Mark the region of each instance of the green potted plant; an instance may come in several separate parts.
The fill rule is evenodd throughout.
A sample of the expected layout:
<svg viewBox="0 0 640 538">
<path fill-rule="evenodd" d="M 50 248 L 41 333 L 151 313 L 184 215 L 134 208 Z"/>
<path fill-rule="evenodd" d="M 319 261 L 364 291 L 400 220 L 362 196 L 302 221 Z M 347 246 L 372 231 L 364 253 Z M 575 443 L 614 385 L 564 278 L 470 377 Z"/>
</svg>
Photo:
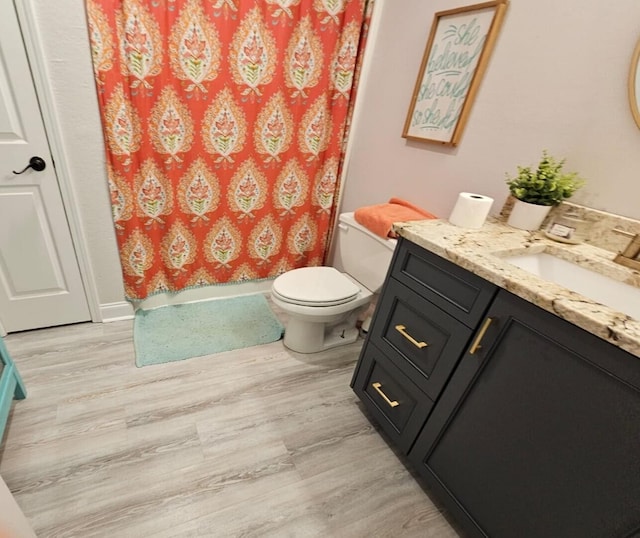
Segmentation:
<svg viewBox="0 0 640 538">
<path fill-rule="evenodd" d="M 584 180 L 575 172 L 564 172 L 563 167 L 566 159 L 559 160 L 549 155 L 545 149 L 537 168 L 518 166 L 518 174 L 513 177 L 507 176 L 506 182 L 512 195 L 517 199 L 506 224 L 514 227 L 527 230 L 537 230 L 552 207 L 559 204 L 564 200 L 570 197 L 584 184 Z"/>
</svg>

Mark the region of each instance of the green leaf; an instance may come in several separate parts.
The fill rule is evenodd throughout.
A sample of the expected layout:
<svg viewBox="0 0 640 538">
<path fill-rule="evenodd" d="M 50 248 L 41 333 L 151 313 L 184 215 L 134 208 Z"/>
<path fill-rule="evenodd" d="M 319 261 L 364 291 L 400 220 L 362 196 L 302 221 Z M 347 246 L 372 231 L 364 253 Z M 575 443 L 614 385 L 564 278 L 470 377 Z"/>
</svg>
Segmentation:
<svg viewBox="0 0 640 538">
<path fill-rule="evenodd" d="M 518 174 L 514 177 L 507 176 L 506 182 L 512 195 L 523 201 L 540 205 L 556 205 L 573 195 L 577 189 L 584 185 L 584 180 L 575 172 L 566 173 L 562 171 L 566 159 L 558 160 L 551 156 L 544 149 L 542 157 L 535 171 L 530 167 L 517 166 Z"/>
</svg>

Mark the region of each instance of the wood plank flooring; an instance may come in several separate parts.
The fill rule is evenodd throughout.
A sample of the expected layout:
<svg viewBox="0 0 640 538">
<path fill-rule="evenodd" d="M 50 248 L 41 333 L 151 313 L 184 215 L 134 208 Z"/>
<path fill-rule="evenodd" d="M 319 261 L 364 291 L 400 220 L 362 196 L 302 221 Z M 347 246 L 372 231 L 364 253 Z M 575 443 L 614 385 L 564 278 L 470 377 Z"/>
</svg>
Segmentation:
<svg viewBox="0 0 640 538">
<path fill-rule="evenodd" d="M 134 363 L 131 321 L 104 324 L 83 324 L 8 335 L 6 343 L 27 385 L 28 398 L 14 405 L 0 453 L 0 472 L 39 537 L 132 537 L 395 537 L 453 538 L 459 536 L 368 420 L 349 386 L 361 343 L 307 356 L 285 350 L 281 341 L 248 349 L 137 369 Z"/>
</svg>

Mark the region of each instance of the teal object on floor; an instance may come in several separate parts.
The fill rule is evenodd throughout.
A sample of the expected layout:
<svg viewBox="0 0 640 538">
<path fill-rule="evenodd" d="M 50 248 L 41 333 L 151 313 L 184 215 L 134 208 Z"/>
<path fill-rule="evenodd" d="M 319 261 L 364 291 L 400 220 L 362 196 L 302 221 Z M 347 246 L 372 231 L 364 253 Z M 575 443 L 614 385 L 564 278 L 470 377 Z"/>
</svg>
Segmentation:
<svg viewBox="0 0 640 538">
<path fill-rule="evenodd" d="M 19 373 L 5 345 L 2 337 L 0 337 L 0 442 L 1 442 L 13 399 L 22 399 L 26 398 L 26 389 Z"/>
<path fill-rule="evenodd" d="M 138 367 L 175 361 L 268 343 L 278 340 L 283 336 L 284 328 L 269 307 L 266 299 L 262 293 L 221 299 L 167 306 L 149 310 L 138 310 L 135 315 L 134 326 L 134 343 L 136 355 L 136 363 Z"/>
</svg>

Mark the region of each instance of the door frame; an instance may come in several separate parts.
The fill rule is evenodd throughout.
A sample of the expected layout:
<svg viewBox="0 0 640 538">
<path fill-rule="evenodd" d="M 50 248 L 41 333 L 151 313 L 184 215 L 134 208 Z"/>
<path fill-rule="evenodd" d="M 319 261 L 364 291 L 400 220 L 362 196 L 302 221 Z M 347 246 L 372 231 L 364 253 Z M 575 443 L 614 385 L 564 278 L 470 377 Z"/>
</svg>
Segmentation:
<svg viewBox="0 0 640 538">
<path fill-rule="evenodd" d="M 103 322 L 94 271 L 91 266 L 87 246 L 86 235 L 78 210 L 77 196 L 71 181 L 68 163 L 61 138 L 59 125 L 54 111 L 52 90 L 49 85 L 44 59 L 43 47 L 38 34 L 32 0 L 16 1 L 12 0 L 18 19 L 37 97 L 52 158 L 66 216 L 92 322 Z M 0 323 L 0 334 L 4 330 Z"/>
</svg>

